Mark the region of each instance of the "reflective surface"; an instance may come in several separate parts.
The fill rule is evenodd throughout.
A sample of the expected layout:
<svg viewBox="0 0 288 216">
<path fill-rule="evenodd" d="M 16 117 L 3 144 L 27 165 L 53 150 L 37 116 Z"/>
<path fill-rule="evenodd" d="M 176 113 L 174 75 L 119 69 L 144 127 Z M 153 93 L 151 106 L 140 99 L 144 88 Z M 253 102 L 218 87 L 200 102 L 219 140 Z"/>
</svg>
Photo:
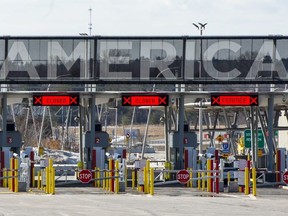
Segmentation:
<svg viewBox="0 0 288 216">
<path fill-rule="evenodd" d="M 4 37 L 0 38 L 0 83 L 27 83 L 31 82 L 44 83 L 88 83 L 92 84 L 109 83 L 159 83 L 164 84 L 171 83 L 201 84 L 226 83 L 285 83 L 288 79 L 287 73 L 288 65 L 288 37 L 277 36 L 272 37 L 175 37 L 97 37 Z"/>
</svg>

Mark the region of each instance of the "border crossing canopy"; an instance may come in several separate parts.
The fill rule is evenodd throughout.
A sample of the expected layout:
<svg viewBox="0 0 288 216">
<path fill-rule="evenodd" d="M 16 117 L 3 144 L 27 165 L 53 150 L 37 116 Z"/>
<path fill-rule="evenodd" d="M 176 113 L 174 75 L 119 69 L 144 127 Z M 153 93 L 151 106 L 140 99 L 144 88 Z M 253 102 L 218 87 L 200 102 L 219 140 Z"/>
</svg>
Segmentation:
<svg viewBox="0 0 288 216">
<path fill-rule="evenodd" d="M 51 83 L 80 83 L 84 84 L 117 83 L 160 83 L 204 84 L 259 83 L 263 84 L 280 83 L 287 83 L 288 79 L 287 73 L 288 65 L 288 36 L 238 36 L 190 37 L 186 36 L 180 37 L 104 37 L 100 36 L 74 37 L 18 37 L 6 36 L 0 38 L 0 84 Z"/>
</svg>

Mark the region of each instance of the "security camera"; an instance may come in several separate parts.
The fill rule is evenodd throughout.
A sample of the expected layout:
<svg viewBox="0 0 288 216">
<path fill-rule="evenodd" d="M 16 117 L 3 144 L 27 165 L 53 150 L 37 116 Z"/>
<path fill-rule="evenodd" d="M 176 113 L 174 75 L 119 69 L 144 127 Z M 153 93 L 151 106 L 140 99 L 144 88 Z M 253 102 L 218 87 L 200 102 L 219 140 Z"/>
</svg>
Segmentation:
<svg viewBox="0 0 288 216">
<path fill-rule="evenodd" d="M 79 116 L 75 116 L 77 117 L 74 117 L 74 121 L 77 122 L 79 122 L 79 118 L 80 120 Z"/>
</svg>

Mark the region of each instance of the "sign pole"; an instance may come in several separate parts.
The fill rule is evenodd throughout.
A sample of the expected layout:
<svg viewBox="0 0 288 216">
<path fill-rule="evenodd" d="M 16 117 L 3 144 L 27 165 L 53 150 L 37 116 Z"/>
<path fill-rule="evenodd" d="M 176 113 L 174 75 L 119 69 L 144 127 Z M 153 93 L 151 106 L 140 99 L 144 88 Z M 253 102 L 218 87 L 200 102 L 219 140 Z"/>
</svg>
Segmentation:
<svg viewBox="0 0 288 216">
<path fill-rule="evenodd" d="M 258 153 L 259 147 L 258 132 L 259 134 L 258 127 L 258 113 L 257 111 L 258 107 L 256 107 L 255 109 L 254 107 L 255 113 L 255 122 L 256 128 L 255 126 L 256 131 L 255 138 L 255 162 L 254 160 L 255 165 L 254 168 L 257 168 L 258 166 Z"/>
<path fill-rule="evenodd" d="M 251 106 L 251 114 L 252 120 L 251 118 L 252 124 L 251 123 L 252 129 L 251 139 L 252 149 L 252 187 L 253 195 L 256 196 L 256 167 L 258 152 L 258 122 L 257 111 L 255 117 L 255 111 L 254 107 Z M 249 180 L 250 178 L 248 174 L 248 176 Z M 249 173 L 249 169 L 248 172 Z"/>
<path fill-rule="evenodd" d="M 255 164 L 255 128 L 254 113 L 254 109 L 252 105 L 250 108 L 251 124 L 250 126 L 251 130 L 251 142 L 252 158 L 252 163 L 254 167 Z"/>
<path fill-rule="evenodd" d="M 168 117 L 167 106 L 165 106 L 164 109 L 164 127 L 165 143 L 165 161 L 168 162 L 170 161 L 170 154 L 168 135 Z"/>
<path fill-rule="evenodd" d="M 268 99 L 268 134 L 269 134 L 268 139 L 268 171 L 273 171 L 275 170 L 274 163 L 275 159 L 274 154 L 273 137 L 273 128 L 274 110 L 274 96 L 272 93 Z"/>
</svg>

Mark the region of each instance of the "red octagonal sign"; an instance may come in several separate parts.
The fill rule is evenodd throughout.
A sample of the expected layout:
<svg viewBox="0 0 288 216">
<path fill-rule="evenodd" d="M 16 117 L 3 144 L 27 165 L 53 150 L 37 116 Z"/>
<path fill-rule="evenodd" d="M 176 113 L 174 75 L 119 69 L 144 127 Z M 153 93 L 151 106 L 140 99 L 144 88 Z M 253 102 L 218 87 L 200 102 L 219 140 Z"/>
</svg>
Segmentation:
<svg viewBox="0 0 288 216">
<path fill-rule="evenodd" d="M 287 185 L 288 183 L 288 171 L 286 171 L 283 175 L 283 183 L 284 181 Z"/>
<path fill-rule="evenodd" d="M 89 183 L 92 179 L 92 172 L 91 174 L 90 170 L 85 169 L 81 171 L 80 170 L 79 176 L 79 180 L 83 183 Z"/>
<path fill-rule="evenodd" d="M 176 177 L 176 178 L 180 183 L 185 184 L 190 180 L 190 175 L 188 171 L 186 170 L 181 170 L 177 172 Z"/>
</svg>

